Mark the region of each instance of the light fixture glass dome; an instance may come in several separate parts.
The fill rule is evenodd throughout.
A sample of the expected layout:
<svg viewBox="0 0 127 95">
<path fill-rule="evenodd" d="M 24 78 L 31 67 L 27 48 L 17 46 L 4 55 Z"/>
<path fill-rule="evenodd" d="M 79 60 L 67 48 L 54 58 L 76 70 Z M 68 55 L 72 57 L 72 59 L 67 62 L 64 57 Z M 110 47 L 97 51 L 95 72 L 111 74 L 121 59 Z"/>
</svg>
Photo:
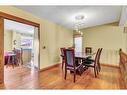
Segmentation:
<svg viewBox="0 0 127 95">
<path fill-rule="evenodd" d="M 84 15 L 78 15 L 74 17 L 76 18 L 74 19 L 79 20 L 83 20 L 84 19 Z"/>
</svg>

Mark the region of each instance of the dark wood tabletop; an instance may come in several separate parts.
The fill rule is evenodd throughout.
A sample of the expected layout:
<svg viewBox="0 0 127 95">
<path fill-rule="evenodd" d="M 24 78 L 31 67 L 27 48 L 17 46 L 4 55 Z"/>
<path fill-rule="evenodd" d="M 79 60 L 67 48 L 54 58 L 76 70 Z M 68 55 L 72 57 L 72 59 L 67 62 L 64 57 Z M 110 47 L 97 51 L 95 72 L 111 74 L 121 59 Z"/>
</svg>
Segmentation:
<svg viewBox="0 0 127 95">
<path fill-rule="evenodd" d="M 79 52 L 75 52 L 75 57 L 77 58 L 84 59 L 90 57 L 91 57 L 96 53 L 91 53 Z"/>
<path fill-rule="evenodd" d="M 91 53 L 79 52 L 75 52 L 75 58 L 81 59 L 85 59 L 86 58 L 91 57 L 95 54 L 97 53 Z M 60 56 L 65 57 L 63 55 Z"/>
</svg>

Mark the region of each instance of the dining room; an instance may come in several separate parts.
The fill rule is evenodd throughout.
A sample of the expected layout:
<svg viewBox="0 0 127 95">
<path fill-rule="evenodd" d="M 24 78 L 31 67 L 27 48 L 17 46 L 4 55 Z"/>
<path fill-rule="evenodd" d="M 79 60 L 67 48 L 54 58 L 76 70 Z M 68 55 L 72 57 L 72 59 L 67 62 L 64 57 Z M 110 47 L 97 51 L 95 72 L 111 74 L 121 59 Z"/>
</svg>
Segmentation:
<svg viewBox="0 0 127 95">
<path fill-rule="evenodd" d="M 39 63 L 39 70 L 31 72 L 25 69 L 19 79 L 15 81 L 17 84 L 13 83 L 13 78 L 9 78 L 10 84 L 6 83 L 8 89 L 16 89 L 20 88 L 25 89 L 32 89 L 36 88 L 45 89 L 126 89 L 126 73 L 122 77 L 121 70 L 122 67 L 122 72 L 126 72 L 126 68 L 124 64 L 126 60 L 126 54 L 125 54 L 127 46 L 126 45 L 127 39 L 126 27 L 121 25 L 124 23 L 122 19 L 124 13 L 121 14 L 121 12 L 124 12 L 123 8 L 127 8 L 123 6 L 39 6 L 24 6 L 4 7 L 0 7 L 2 12 L 7 11 L 9 15 L 14 13 L 11 10 L 16 10 L 16 16 L 31 20 L 39 23 L 40 28 L 39 37 L 40 40 L 39 53 L 36 57 L 39 57 L 38 61 Z M 17 68 L 10 67 L 19 73 Z M 122 80 L 125 76 L 125 82 Z M 46 11 L 44 10 L 48 10 L 48 14 Z M 9 11 L 6 9 L 10 9 Z M 26 41 L 21 41 L 24 42 Z"/>
<path fill-rule="evenodd" d="M 44 83 L 42 86 L 46 89 L 123 89 L 127 88 L 125 87 L 126 82 L 122 81 L 122 75 L 119 68 L 120 62 L 120 53 L 119 51 L 121 47 L 124 52 L 126 52 L 126 34 L 124 29 L 125 28 L 119 25 L 122 23 L 119 18 L 118 14 L 122 14 L 119 12 L 121 11 L 121 7 L 120 6 L 116 8 L 116 9 L 112 7 L 105 8 L 107 9 L 107 13 L 106 11 L 101 13 L 101 9 L 94 6 L 94 10 L 96 7 L 98 11 L 96 18 L 93 20 L 98 23 L 100 19 L 101 24 L 105 18 L 106 20 L 107 18 L 107 23 L 104 23 L 99 25 L 91 26 L 93 24 L 88 24 L 87 20 L 90 18 L 86 11 L 83 15 L 83 12 L 79 12 L 75 15 L 72 15 L 73 21 L 72 23 L 71 23 L 73 27 L 71 27 L 73 30 L 73 44 L 68 46 L 61 46 L 58 48 L 60 61 L 57 61 L 62 64 L 54 65 L 51 70 L 51 68 L 46 71 L 42 72 L 42 75 L 45 75 L 46 72 L 51 75 L 52 76 L 51 77 L 47 75 L 48 78 L 42 79 Z M 109 14 L 111 11 L 110 20 L 108 21 Z M 54 20 L 53 19 L 49 17 L 46 18 Z M 57 15 L 59 14 L 58 9 L 57 11 Z M 63 7 L 61 8 L 65 11 Z M 71 25 L 70 26 L 66 26 L 66 27 L 70 27 Z M 27 7 L 26 10 L 28 10 Z M 108 16 L 105 15 L 107 14 Z"/>
</svg>

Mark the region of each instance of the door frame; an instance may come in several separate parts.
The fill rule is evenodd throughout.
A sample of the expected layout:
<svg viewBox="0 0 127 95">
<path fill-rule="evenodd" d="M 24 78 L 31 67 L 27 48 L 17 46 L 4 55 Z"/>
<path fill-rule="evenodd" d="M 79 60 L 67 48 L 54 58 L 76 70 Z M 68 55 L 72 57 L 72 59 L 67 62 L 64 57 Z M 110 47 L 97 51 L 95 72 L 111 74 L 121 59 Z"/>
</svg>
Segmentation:
<svg viewBox="0 0 127 95">
<path fill-rule="evenodd" d="M 3 65 L 4 61 L 4 57 L 3 59 L 4 55 L 3 57 L 4 53 L 4 31 L 3 33 L 4 29 L 4 20 L 1 16 L 0 19 L 0 83 L 3 83 L 4 81 L 4 63 Z"/>
<path fill-rule="evenodd" d="M 23 18 L 22 18 L 12 15 L 2 12 L 0 12 L 0 20 L 2 20 L 3 21 L 2 25 L 3 24 L 2 26 L 4 26 L 4 18 L 5 19 L 11 20 L 14 21 L 25 24 L 33 26 L 38 28 L 38 33 L 39 47 L 38 61 L 38 67 L 40 71 L 40 24 L 39 24 L 35 22 L 29 21 L 31 20 L 27 20 Z M 0 83 L 4 83 L 4 35 L 3 35 L 2 44 L 3 42 L 3 47 L 1 48 L 2 50 L 2 60 L 3 58 L 2 63 L 0 69 L 0 75 L 1 73 L 3 77 L 0 81 Z M 4 31 L 4 27 L 1 27 L 0 28 L 0 32 L 2 32 L 3 30 L 3 34 L 4 34 L 4 33 L 3 29 Z"/>
</svg>

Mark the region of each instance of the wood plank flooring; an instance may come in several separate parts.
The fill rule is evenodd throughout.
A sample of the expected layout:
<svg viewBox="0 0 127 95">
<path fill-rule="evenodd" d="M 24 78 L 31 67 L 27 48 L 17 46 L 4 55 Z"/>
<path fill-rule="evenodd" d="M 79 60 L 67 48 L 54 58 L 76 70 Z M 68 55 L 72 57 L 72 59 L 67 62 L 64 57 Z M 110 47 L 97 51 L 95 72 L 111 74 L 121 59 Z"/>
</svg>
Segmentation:
<svg viewBox="0 0 127 95">
<path fill-rule="evenodd" d="M 92 69 L 89 69 L 85 71 L 82 75 L 82 76 L 77 75 L 76 79 L 76 83 L 73 83 L 73 74 L 70 74 L 68 71 L 67 80 L 64 80 L 64 71 L 61 70 L 61 66 L 58 66 L 51 69 L 44 71 L 43 71 L 39 73 L 35 70 L 31 70 L 25 67 L 15 67 L 14 69 L 10 67 L 6 68 L 5 69 L 5 84 L 0 84 L 0 89 L 85 89 L 83 90 L 88 89 L 125 89 L 125 86 L 123 80 L 121 79 L 121 75 L 119 69 L 114 67 L 104 66 L 102 66 L 102 70 L 99 74 L 97 78 L 94 77 L 94 74 Z"/>
</svg>

